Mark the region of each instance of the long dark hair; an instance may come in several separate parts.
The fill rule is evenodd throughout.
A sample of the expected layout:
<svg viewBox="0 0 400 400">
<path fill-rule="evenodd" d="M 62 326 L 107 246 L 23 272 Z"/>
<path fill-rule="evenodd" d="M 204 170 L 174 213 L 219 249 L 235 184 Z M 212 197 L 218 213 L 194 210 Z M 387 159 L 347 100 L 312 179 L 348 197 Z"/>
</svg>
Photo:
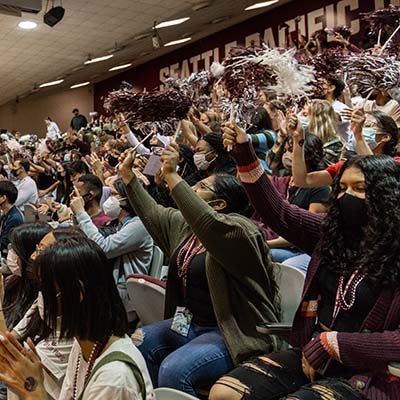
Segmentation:
<svg viewBox="0 0 400 400">
<path fill-rule="evenodd" d="M 272 129 L 272 121 L 270 116 L 264 107 L 261 107 L 257 108 L 253 116 L 252 115 L 251 125 L 250 129 L 248 129 L 247 133 L 252 134 L 260 133 L 261 131 L 270 130 Z"/>
<path fill-rule="evenodd" d="M 307 167 L 307 171 L 311 172 L 320 170 L 324 169 L 323 158 L 324 153 L 323 150 L 323 144 L 321 140 L 315 135 L 309 133 L 305 135 L 304 148 L 304 154 L 305 160 Z"/>
<path fill-rule="evenodd" d="M 42 340 L 47 338 L 51 333 L 51 331 L 45 322 L 41 318 L 37 307 L 35 311 L 31 316 L 28 321 L 26 328 L 24 337 L 20 339 L 24 339 L 28 337 L 35 338 L 35 342 L 37 343 Z M 57 241 L 62 240 L 68 238 L 74 237 L 78 239 L 85 238 L 84 233 L 80 230 L 76 228 L 70 227 L 64 227 L 62 228 L 58 228 L 52 231 L 51 232 L 56 240 Z"/>
<path fill-rule="evenodd" d="M 97 244 L 86 238 L 73 237 L 60 240 L 46 249 L 36 258 L 34 266 L 37 274 L 40 278 L 40 285 L 43 295 L 45 320 L 52 331 L 56 334 L 57 315 L 61 310 L 61 321 L 60 338 L 70 338 L 77 337 L 83 340 L 105 342 L 113 335 L 121 337 L 127 333 L 128 327 L 126 312 L 114 281 L 112 264 Z"/>
<path fill-rule="evenodd" d="M 57 193 L 55 201 L 64 204 L 68 206 L 70 202 L 70 196 L 73 190 L 73 186 L 71 178 L 72 172 L 71 163 L 69 162 L 64 162 L 61 164 L 65 172 L 65 176 L 63 177 L 63 181 L 61 181 L 57 187 Z"/>
<path fill-rule="evenodd" d="M 36 278 L 32 271 L 32 262 L 30 258 L 35 251 L 37 246 L 45 235 L 51 231 L 51 227 L 45 223 L 32 223 L 21 225 L 15 228 L 10 232 L 9 237 L 10 245 L 19 257 L 21 266 L 21 276 L 12 275 L 6 278 L 5 283 L 5 292 L 3 304 L 3 310 L 5 317 L 7 328 L 10 330 L 19 322 L 37 297 L 38 289 Z"/>
<path fill-rule="evenodd" d="M 384 155 L 372 156 L 354 157 L 345 162 L 333 185 L 330 209 L 322 225 L 321 264 L 342 275 L 348 276 L 357 268 L 364 270 L 369 280 L 380 285 L 398 286 L 400 282 L 400 237 L 399 233 L 400 221 L 400 166 L 391 157 Z M 366 190 L 366 205 L 368 221 L 364 230 L 364 234 L 357 251 L 352 250 L 346 246 L 340 221 L 340 215 L 337 198 L 340 192 L 340 180 L 345 170 L 351 167 L 359 168 L 365 176 Z"/>
</svg>

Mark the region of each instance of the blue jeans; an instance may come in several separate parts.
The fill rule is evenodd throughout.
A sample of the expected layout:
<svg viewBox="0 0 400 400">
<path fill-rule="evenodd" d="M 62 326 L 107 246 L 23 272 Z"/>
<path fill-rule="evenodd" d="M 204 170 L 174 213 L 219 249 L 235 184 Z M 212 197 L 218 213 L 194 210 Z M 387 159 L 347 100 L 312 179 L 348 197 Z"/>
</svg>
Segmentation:
<svg viewBox="0 0 400 400">
<path fill-rule="evenodd" d="M 283 262 L 283 264 L 292 266 L 306 274 L 308 269 L 308 265 L 310 261 L 311 257 L 307 254 L 304 253 L 287 259 Z"/>
<path fill-rule="evenodd" d="M 281 263 L 287 259 L 290 258 L 294 257 L 298 255 L 302 254 L 302 252 L 294 248 L 271 248 L 270 251 L 271 257 L 273 261 L 277 263 Z"/>
<path fill-rule="evenodd" d="M 144 356 L 154 387 L 167 387 L 175 389 L 197 396 L 195 388 L 201 388 L 210 386 L 220 377 L 233 368 L 233 363 L 218 327 L 200 327 L 192 323 L 187 338 L 169 329 L 173 319 L 169 319 L 138 329 L 132 336 L 133 341 Z"/>
</svg>

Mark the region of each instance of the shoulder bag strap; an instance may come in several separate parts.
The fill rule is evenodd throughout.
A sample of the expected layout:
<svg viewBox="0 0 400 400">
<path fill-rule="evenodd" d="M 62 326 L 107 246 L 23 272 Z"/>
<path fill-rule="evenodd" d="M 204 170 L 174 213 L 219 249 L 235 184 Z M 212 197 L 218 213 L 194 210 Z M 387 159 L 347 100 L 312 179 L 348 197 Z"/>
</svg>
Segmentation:
<svg viewBox="0 0 400 400">
<path fill-rule="evenodd" d="M 123 362 L 127 364 L 131 369 L 139 386 L 143 400 L 146 400 L 146 386 L 144 380 L 143 375 L 140 369 L 132 358 L 126 354 L 120 351 L 116 351 L 109 354 L 100 360 L 96 365 L 92 371 L 80 395 L 78 400 L 83 400 L 83 395 L 89 383 L 97 371 L 105 365 L 112 362 L 117 361 Z"/>
</svg>

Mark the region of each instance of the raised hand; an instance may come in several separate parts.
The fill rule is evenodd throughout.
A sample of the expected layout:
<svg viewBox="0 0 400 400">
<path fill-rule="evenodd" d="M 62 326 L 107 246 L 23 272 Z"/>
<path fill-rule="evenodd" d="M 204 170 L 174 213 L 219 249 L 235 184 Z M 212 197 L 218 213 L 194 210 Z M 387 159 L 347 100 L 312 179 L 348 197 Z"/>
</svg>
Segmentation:
<svg viewBox="0 0 400 400">
<path fill-rule="evenodd" d="M 236 144 L 238 144 L 247 143 L 249 140 L 245 131 L 238 126 L 235 122 L 227 122 L 222 126 L 223 138 L 223 143 L 226 148 L 230 146 L 232 147 Z"/>
<path fill-rule="evenodd" d="M 167 146 L 161 155 L 160 159 L 163 164 L 162 167 L 162 173 L 164 177 L 171 174 L 176 173 L 177 167 L 179 163 L 180 155 L 179 151 L 179 147 L 176 143 L 172 143 L 168 146 Z"/>
<path fill-rule="evenodd" d="M 134 165 L 135 155 L 136 154 L 133 148 L 127 150 L 123 153 L 121 155 L 119 159 L 119 165 L 118 170 L 121 177 L 124 183 L 127 184 L 135 177 L 135 175 L 132 169 L 133 169 Z"/>
<path fill-rule="evenodd" d="M 70 206 L 69 206 L 71 210 L 75 216 L 86 210 L 85 209 L 84 206 L 85 206 L 84 199 L 83 199 L 75 185 L 74 184 L 74 189 L 72 194 L 71 195 Z"/>
<path fill-rule="evenodd" d="M 362 130 L 364 126 L 366 120 L 366 116 L 364 111 L 361 109 L 355 109 L 352 114 L 351 117 L 351 127 L 354 134 L 356 138 L 362 135 Z"/>
<path fill-rule="evenodd" d="M 304 140 L 305 134 L 304 136 L 304 131 L 303 127 L 296 114 L 290 114 L 287 118 L 287 127 L 288 133 L 290 133 L 293 137 L 293 139 L 299 142 L 299 141 Z"/>
</svg>

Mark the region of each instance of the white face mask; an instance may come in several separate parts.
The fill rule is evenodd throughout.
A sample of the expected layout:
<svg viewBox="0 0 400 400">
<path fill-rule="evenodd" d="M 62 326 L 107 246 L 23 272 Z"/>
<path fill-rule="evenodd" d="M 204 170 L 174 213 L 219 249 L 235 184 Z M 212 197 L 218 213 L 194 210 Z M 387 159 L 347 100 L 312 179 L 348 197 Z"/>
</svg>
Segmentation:
<svg viewBox="0 0 400 400">
<path fill-rule="evenodd" d="M 206 171 L 214 160 L 217 158 L 215 157 L 211 160 L 209 161 L 205 159 L 208 153 L 206 154 L 194 154 L 193 158 L 196 168 L 200 171 Z"/>
<path fill-rule="evenodd" d="M 19 276 L 21 276 L 21 269 L 19 263 L 19 258 L 15 251 L 12 248 L 8 250 L 6 262 L 8 267 L 12 274 Z"/>
<path fill-rule="evenodd" d="M 44 302 L 43 295 L 41 291 L 39 291 L 38 294 L 37 301 L 38 311 L 41 319 L 43 320 L 45 319 L 44 312 Z"/>
<path fill-rule="evenodd" d="M 126 199 L 127 198 L 119 199 L 115 198 L 117 197 L 111 196 L 104 202 L 103 206 L 103 210 L 105 214 L 114 220 L 115 219 L 119 216 L 122 210 L 121 206 L 120 205 L 120 201 L 122 201 Z"/>
</svg>

